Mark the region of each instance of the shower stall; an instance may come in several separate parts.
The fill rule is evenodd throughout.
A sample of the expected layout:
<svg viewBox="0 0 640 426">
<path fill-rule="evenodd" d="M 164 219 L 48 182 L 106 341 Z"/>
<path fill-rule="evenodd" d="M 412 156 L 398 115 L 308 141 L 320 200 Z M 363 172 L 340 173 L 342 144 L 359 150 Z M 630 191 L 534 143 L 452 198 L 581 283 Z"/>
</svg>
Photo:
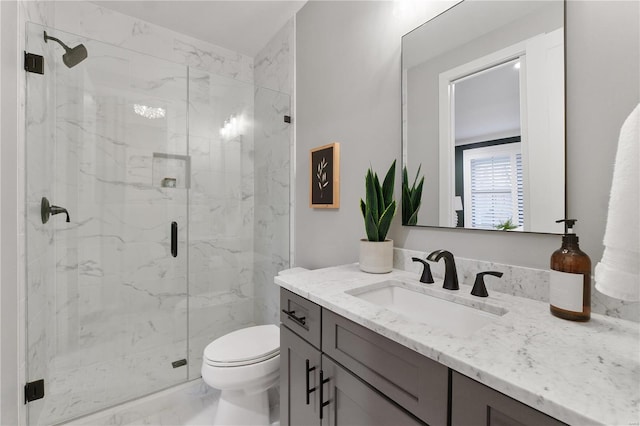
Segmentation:
<svg viewBox="0 0 640 426">
<path fill-rule="evenodd" d="M 27 403 L 28 423 L 33 425 L 62 423 L 199 377 L 203 346 L 231 330 L 276 320 L 274 302 L 269 302 L 273 274 L 289 264 L 289 167 L 291 130 L 282 117 L 289 114 L 290 100 L 288 95 L 51 28 L 29 23 L 26 36 L 27 51 L 44 57 L 43 74 L 27 72 L 26 99 L 25 229 L 26 241 L 26 375 L 37 395 L 44 380 L 44 397 Z"/>
</svg>

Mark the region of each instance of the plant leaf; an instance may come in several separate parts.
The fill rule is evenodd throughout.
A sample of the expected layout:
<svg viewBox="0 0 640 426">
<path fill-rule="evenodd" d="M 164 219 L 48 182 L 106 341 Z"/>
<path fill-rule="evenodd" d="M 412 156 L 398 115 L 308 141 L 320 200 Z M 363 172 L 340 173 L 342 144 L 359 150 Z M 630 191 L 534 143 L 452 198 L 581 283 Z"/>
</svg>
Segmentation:
<svg viewBox="0 0 640 426">
<path fill-rule="evenodd" d="M 407 186 L 408 188 L 408 176 L 407 167 L 405 166 L 403 167 L 402 184 L 403 186 Z"/>
<path fill-rule="evenodd" d="M 418 210 L 415 210 L 415 211 L 408 220 L 407 224 L 410 225 L 416 225 L 417 223 L 418 214 Z"/>
<path fill-rule="evenodd" d="M 384 204 L 385 208 L 391 204 L 393 197 L 394 186 L 395 180 L 395 174 L 396 160 L 394 160 L 385 177 L 382 188 Z"/>
<path fill-rule="evenodd" d="M 407 185 L 403 184 L 402 191 L 402 224 L 409 224 L 408 222 L 409 218 L 414 211 L 411 205 L 411 198 L 408 187 Z"/>
<path fill-rule="evenodd" d="M 421 203 L 422 192 L 423 188 L 424 181 L 424 177 L 422 177 L 422 178 L 418 184 L 418 186 L 412 191 L 411 198 L 411 204 L 414 211 L 417 211 Z"/>
<path fill-rule="evenodd" d="M 421 164 L 420 164 L 413 183 L 409 188 L 408 171 L 406 166 L 403 167 L 402 198 L 402 223 L 406 225 L 413 225 L 417 224 L 417 214 L 420 208 L 424 181 L 424 176 L 418 181 L 421 169 Z"/>
<path fill-rule="evenodd" d="M 384 204 L 383 195 L 379 180 L 377 173 L 373 173 L 374 179 L 374 184 L 376 191 L 378 203 L 378 216 L 374 216 L 374 220 L 379 221 L 379 218 L 382 213 L 386 207 Z"/>
<path fill-rule="evenodd" d="M 391 203 L 383 213 L 378 224 L 378 233 L 379 241 L 384 241 L 388 232 L 392 220 L 395 214 L 396 208 L 396 202 L 392 201 Z"/>
<path fill-rule="evenodd" d="M 365 181 L 366 193 L 366 197 L 367 213 L 370 213 L 373 220 L 377 223 L 379 217 L 378 208 L 378 193 L 375 186 L 374 175 L 370 168 L 367 172 Z"/>
<path fill-rule="evenodd" d="M 367 235 L 369 241 L 379 241 L 379 235 L 377 223 L 374 220 L 371 213 L 371 210 L 367 210 L 367 213 L 365 217 L 365 228 Z"/>
<path fill-rule="evenodd" d="M 416 186 L 416 181 L 417 183 L 419 175 L 421 168 L 421 164 L 420 164 L 414 180 L 414 182 L 412 186 L 412 190 L 414 190 Z M 424 180 L 424 177 L 423 178 Z"/>
<path fill-rule="evenodd" d="M 364 219 L 366 219 L 366 214 L 367 208 L 365 203 L 361 198 L 360 201 L 360 206 L 363 218 Z"/>
</svg>

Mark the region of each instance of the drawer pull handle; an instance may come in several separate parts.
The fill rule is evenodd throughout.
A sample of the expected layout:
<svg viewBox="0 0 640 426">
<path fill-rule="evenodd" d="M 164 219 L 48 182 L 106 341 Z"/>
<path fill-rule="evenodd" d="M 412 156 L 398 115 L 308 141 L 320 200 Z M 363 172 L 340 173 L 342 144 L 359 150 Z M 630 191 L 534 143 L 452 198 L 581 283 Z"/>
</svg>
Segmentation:
<svg viewBox="0 0 640 426">
<path fill-rule="evenodd" d="M 309 376 L 311 372 L 315 371 L 316 367 L 310 367 L 310 362 L 307 358 L 306 363 L 306 405 L 310 405 L 310 397 L 311 393 L 315 392 L 317 388 L 315 387 L 310 389 L 310 380 Z"/>
<path fill-rule="evenodd" d="M 330 404 L 331 400 L 329 399 L 328 401 L 324 401 L 324 384 L 328 383 L 330 380 L 329 378 L 325 379 L 324 378 L 324 374 L 323 370 L 320 370 L 320 390 L 319 394 L 320 398 L 320 410 L 319 416 L 322 421 L 323 417 L 323 411 L 324 407 Z"/>
<path fill-rule="evenodd" d="M 295 315 L 295 311 L 294 310 L 288 311 L 283 309 L 282 312 L 286 314 L 290 319 L 302 326 L 306 326 L 306 317 L 299 317 Z"/>
</svg>

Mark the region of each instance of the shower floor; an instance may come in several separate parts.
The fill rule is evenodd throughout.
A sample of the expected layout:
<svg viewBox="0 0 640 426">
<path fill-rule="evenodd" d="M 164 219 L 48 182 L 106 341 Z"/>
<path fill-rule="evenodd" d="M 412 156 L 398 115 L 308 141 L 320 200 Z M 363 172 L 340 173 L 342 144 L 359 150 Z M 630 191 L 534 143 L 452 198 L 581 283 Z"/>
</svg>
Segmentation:
<svg viewBox="0 0 640 426">
<path fill-rule="evenodd" d="M 58 345 L 67 349 L 49 363 L 45 376 L 46 395 L 44 399 L 31 403 L 29 409 L 30 424 L 39 425 L 57 424 L 116 406 L 146 395 L 183 384 L 200 376 L 201 356 L 203 349 L 213 338 L 239 328 L 253 325 L 253 299 L 229 293 L 214 293 L 192 297 L 190 303 L 192 324 L 190 346 L 191 354 L 187 353 L 187 342 L 183 340 L 171 342 L 172 335 L 170 325 L 162 323 L 163 318 L 156 318 L 146 312 L 140 320 L 140 314 L 125 318 L 121 316 L 113 316 L 104 321 L 88 323 L 83 326 L 82 333 L 72 335 L 81 337 L 74 351 L 59 338 Z M 175 307 L 177 318 L 186 317 L 186 304 Z M 188 366 L 173 368 L 172 361 L 188 358 Z M 157 333 L 146 333 L 145 324 L 156 324 Z M 115 327 L 114 321 L 126 323 L 127 327 Z"/>
<path fill-rule="evenodd" d="M 187 381 L 187 368 L 168 368 L 174 357 L 166 355 L 174 348 L 158 348 L 142 353 L 113 359 L 106 362 L 91 364 L 79 368 L 63 369 L 52 369 L 46 391 L 46 396 L 36 424 L 55 424 L 104 409 L 104 401 L 112 401 L 114 405 L 139 397 L 142 389 L 157 391 Z M 181 346 L 184 353 L 184 342 Z"/>
<path fill-rule="evenodd" d="M 188 426 L 211 425 L 217 408 L 220 392 L 207 386 L 200 378 L 135 401 L 130 402 L 78 420 L 68 423 L 69 426 L 90 426 L 125 425 Z M 270 409 L 271 413 L 270 422 L 272 426 L 279 426 L 279 398 L 277 389 L 272 389 L 269 393 Z"/>
</svg>

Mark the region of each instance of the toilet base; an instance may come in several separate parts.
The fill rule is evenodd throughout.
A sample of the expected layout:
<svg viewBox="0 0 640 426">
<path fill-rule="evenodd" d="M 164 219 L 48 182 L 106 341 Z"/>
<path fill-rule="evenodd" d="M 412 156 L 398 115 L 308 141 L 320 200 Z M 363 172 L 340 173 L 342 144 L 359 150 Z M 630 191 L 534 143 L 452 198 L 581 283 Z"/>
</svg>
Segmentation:
<svg viewBox="0 0 640 426">
<path fill-rule="evenodd" d="M 214 426 L 269 426 L 269 412 L 268 395 L 266 391 L 250 395 L 240 391 L 222 391 L 214 419 Z"/>
</svg>

